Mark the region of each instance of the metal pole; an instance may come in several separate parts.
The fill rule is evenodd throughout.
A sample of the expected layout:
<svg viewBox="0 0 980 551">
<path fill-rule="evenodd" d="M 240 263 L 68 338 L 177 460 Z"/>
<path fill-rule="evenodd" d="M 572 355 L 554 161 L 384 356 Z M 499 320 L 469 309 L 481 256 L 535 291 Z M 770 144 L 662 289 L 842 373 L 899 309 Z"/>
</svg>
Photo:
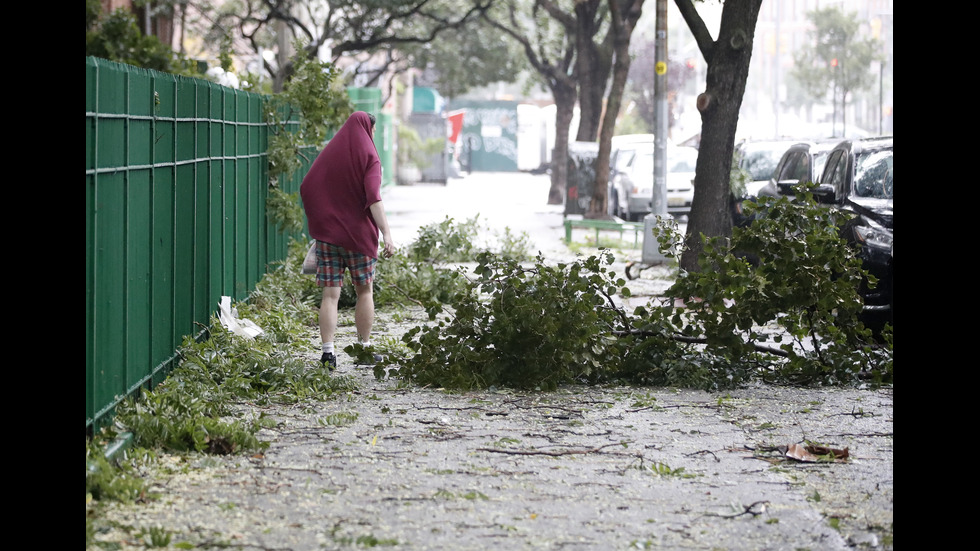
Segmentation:
<svg viewBox="0 0 980 551">
<path fill-rule="evenodd" d="M 644 236 L 642 258 L 644 264 L 652 265 L 661 264 L 666 261 L 665 255 L 660 253 L 657 239 L 652 234 L 652 228 L 662 218 L 667 217 L 666 166 L 666 149 L 668 129 L 667 74 L 667 0 L 656 0 L 655 67 L 654 88 L 655 110 L 653 185 L 651 207 L 651 213 L 644 218 Z"/>
<path fill-rule="evenodd" d="M 779 80 L 779 75 L 781 68 L 781 47 L 780 32 L 781 12 L 780 7 L 783 2 L 776 2 L 775 35 L 774 77 L 773 100 L 775 128 L 774 137 L 777 138 L 781 135 L 779 123 L 780 107 Z"/>
<path fill-rule="evenodd" d="M 663 216 L 667 214 L 666 195 L 666 147 L 668 131 L 667 72 L 667 0 L 657 0 L 656 5 L 655 64 L 654 91 L 655 106 L 654 157 L 654 182 L 651 214 Z"/>
<path fill-rule="evenodd" d="M 882 135 L 883 131 L 883 84 L 884 60 L 880 63 L 879 78 L 879 106 L 878 110 L 879 116 L 878 135 Z"/>
</svg>

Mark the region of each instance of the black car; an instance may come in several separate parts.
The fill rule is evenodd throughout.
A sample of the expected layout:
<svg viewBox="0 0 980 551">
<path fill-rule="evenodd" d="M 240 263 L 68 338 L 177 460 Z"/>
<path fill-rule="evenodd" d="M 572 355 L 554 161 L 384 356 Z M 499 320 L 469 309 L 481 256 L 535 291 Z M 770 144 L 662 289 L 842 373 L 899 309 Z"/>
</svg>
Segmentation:
<svg viewBox="0 0 980 551">
<path fill-rule="evenodd" d="M 824 165 L 831 150 L 840 140 L 831 141 L 812 141 L 798 142 L 789 146 L 780 158 L 767 182 L 757 190 L 756 197 L 745 197 L 758 203 L 764 197 L 792 196 L 794 187 L 803 182 L 817 182 L 821 176 Z M 747 227 L 754 220 L 765 215 L 761 210 L 752 215 L 745 212 L 742 206 L 742 201 L 735 201 L 732 216 L 734 226 Z"/>
<path fill-rule="evenodd" d="M 743 227 L 749 225 L 753 218 L 747 215 L 743 208 L 743 200 L 756 200 L 761 190 L 772 178 L 780 160 L 789 147 L 794 144 L 795 140 L 777 139 L 775 140 L 743 140 L 735 145 L 735 161 L 740 170 L 744 172 L 747 179 L 744 183 L 744 187 L 740 184 L 736 186 L 733 181 L 733 189 L 730 198 L 733 225 Z"/>
<path fill-rule="evenodd" d="M 793 194 L 793 187 L 803 182 L 818 182 L 830 152 L 840 140 L 832 141 L 809 141 L 796 143 L 789 147 L 778 162 L 771 178 L 758 192 L 759 197 L 776 197 Z"/>
<path fill-rule="evenodd" d="M 842 228 L 842 235 L 857 251 L 865 267 L 877 280 L 877 285 L 871 290 L 866 284 L 862 286 L 861 293 L 865 304 L 862 319 L 868 327 L 879 330 L 885 322 L 893 323 L 893 140 L 891 136 L 842 141 L 833 148 L 828 156 L 821 176 L 813 192 L 818 201 L 855 214 Z"/>
</svg>

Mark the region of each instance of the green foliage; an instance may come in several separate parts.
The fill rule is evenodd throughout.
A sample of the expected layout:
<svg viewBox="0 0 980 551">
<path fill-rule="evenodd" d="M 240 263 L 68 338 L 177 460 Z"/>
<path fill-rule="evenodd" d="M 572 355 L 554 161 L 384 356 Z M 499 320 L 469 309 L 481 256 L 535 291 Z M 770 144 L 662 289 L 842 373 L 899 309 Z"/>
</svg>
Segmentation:
<svg viewBox="0 0 980 551">
<path fill-rule="evenodd" d="M 301 145 L 318 146 L 342 125 L 354 110 L 346 88 L 341 69 L 328 62 L 323 62 L 307 57 L 302 44 L 298 43 L 293 45 L 299 53 L 294 59 L 294 72 L 292 77 L 285 85 L 282 93 L 274 96 L 274 103 L 291 110 L 291 114 L 299 114 L 299 127 L 294 139 Z M 291 120 L 287 116 L 281 122 Z"/>
<path fill-rule="evenodd" d="M 508 228 L 492 243 L 481 242 L 480 236 L 487 229 L 480 223 L 478 215 L 463 222 L 458 222 L 447 216 L 443 221 L 426 225 L 419 229 L 417 238 L 400 254 L 388 259 L 383 259 L 376 273 L 374 292 L 376 305 L 396 305 L 408 300 L 429 309 L 438 309 L 440 304 L 447 304 L 458 292 L 464 292 L 468 284 L 463 271 L 449 264 L 453 263 L 472 262 L 480 252 L 493 250 L 502 257 L 523 262 L 529 257 L 527 233 L 515 234 Z"/>
<path fill-rule="evenodd" d="M 746 202 L 747 213 L 757 219 L 747 228 L 734 228 L 730 242 L 717 238 L 704 239 L 704 254 L 699 258 L 700 272 L 681 274 L 666 295 L 686 301 L 685 308 L 660 307 L 651 311 L 652 330 L 661 331 L 666 323 L 685 338 L 703 345 L 702 353 L 716 383 L 739 380 L 753 374 L 735 366 L 771 366 L 758 372 L 763 377 L 798 383 L 847 384 L 868 376 L 879 382 L 891 380 L 891 345 L 876 346 L 869 331 L 857 320 L 863 304 L 858 291 L 862 277 L 866 274 L 854 252 L 839 235 L 840 215 L 817 204 L 810 192 L 811 185 L 798 186 L 796 200 L 764 198 L 762 205 Z M 663 248 L 683 241 L 673 228 L 662 226 L 654 230 Z M 763 208 L 766 216 L 754 216 Z M 785 359 L 774 363 L 772 356 Z"/>
<path fill-rule="evenodd" d="M 265 107 L 266 119 L 270 129 L 268 156 L 270 185 L 270 192 L 266 202 L 267 215 L 281 233 L 299 232 L 303 226 L 303 210 L 299 203 L 298 193 L 290 194 L 278 190 L 278 181 L 291 177 L 302 165 L 300 159 L 305 158 L 310 164 L 313 160 L 305 156 L 311 151 L 319 151 L 325 139 L 339 128 L 354 111 L 339 69 L 330 63 L 308 58 L 301 43 L 295 43 L 294 47 L 298 53 L 294 60 L 294 73 L 292 79 L 285 84 L 283 92 L 269 97 Z"/>
<path fill-rule="evenodd" d="M 266 203 L 266 211 L 268 220 L 282 232 L 288 234 L 295 234 L 303 231 L 305 224 L 305 214 L 301 205 L 298 192 L 288 193 L 277 187 L 269 187 Z"/>
<path fill-rule="evenodd" d="M 130 461 L 111 461 L 107 459 L 101 449 L 92 442 L 86 442 L 86 488 L 87 500 L 104 501 L 132 502 L 141 496 L 145 490 L 143 480 L 135 470 Z"/>
<path fill-rule="evenodd" d="M 517 235 L 509 228 L 505 228 L 502 234 L 498 232 L 490 239 L 486 240 L 480 239 L 488 230 L 477 215 L 463 222 L 459 222 L 448 216 L 443 221 L 426 225 L 418 229 L 418 236 L 405 253 L 411 261 L 438 264 L 453 262 L 467 262 L 474 261 L 478 252 L 493 250 L 504 258 L 520 261 L 529 260 L 529 237 L 525 231 Z"/>
<path fill-rule="evenodd" d="M 267 444 L 258 440 L 255 434 L 269 421 L 262 417 L 247 419 L 238 417 L 236 405 L 245 401 L 252 403 L 294 403 L 302 399 L 324 399 L 355 388 L 350 377 L 333 377 L 327 372 L 312 367 L 301 355 L 311 349 L 307 340 L 298 337 L 316 325 L 316 311 L 320 294 L 312 277 L 300 274 L 292 267 L 299 263 L 306 248 L 294 243 L 292 261 L 272 271 L 257 285 L 252 304 L 240 304 L 236 309 L 241 317 L 253 321 L 266 332 L 252 340 L 227 331 L 216 317 L 212 317 L 209 330 L 199 340 L 187 336 L 178 352 L 181 361 L 165 381 L 152 390 L 144 390 L 141 397 L 124 401 L 117 409 L 115 420 L 116 430 L 132 432 L 135 444 L 148 448 L 222 454 L 237 453 L 264 448 Z"/>
<path fill-rule="evenodd" d="M 660 462 L 652 463 L 649 468 L 654 474 L 660 477 L 665 477 L 694 478 L 698 475 L 683 472 L 686 470 L 682 467 L 673 469 L 667 464 Z"/>
<path fill-rule="evenodd" d="M 814 28 L 808 32 L 810 39 L 796 56 L 790 75 L 794 81 L 799 83 L 811 99 L 823 99 L 831 89 L 836 95 L 835 100 L 844 103 L 849 92 L 868 89 L 874 82 L 875 74 L 870 70 L 872 62 L 880 57 L 875 53 L 881 51 L 880 41 L 872 38 L 864 39 L 859 38 L 860 23 L 855 12 L 845 14 L 838 6 L 812 10 L 807 16 Z"/>
<path fill-rule="evenodd" d="M 143 34 L 133 13 L 125 8 L 119 8 L 107 14 L 103 14 L 101 3 L 97 0 L 86 0 L 86 56 L 98 57 L 139 67 L 197 78 L 208 78 L 204 73 L 204 64 L 173 51 L 168 45 L 162 42 L 155 36 Z"/>
<path fill-rule="evenodd" d="M 430 323 L 410 329 L 402 338 L 409 352 L 393 354 L 375 366 L 376 377 L 397 376 L 408 382 L 460 390 L 503 386 L 524 389 L 551 389 L 570 382 L 605 382 L 714 389 L 733 387 L 755 379 L 796 384 L 836 384 L 891 383 L 893 370 L 890 327 L 879 345 L 857 318 L 863 306 L 857 289 L 864 274 L 860 261 L 838 234 L 839 217 L 817 204 L 806 187 L 800 187 L 795 202 L 784 198 L 745 206 L 751 217 L 762 207 L 766 211 L 748 228 L 734 228 L 731 240 L 705 239 L 700 272 L 679 274 L 664 300 L 655 300 L 627 315 L 613 300 L 614 295 L 629 296 L 629 290 L 605 266 L 613 262 L 607 251 L 581 262 L 547 267 L 540 255 L 531 268 L 486 251 L 479 251 L 472 281 L 457 271 L 452 288 L 444 285 L 438 299 L 426 303 Z M 455 234 L 450 220 L 421 230 L 415 259 L 424 266 L 468 249 L 470 225 Z M 677 258 L 683 251 L 683 239 L 672 222 L 665 220 L 654 231 L 664 255 Z"/>
<path fill-rule="evenodd" d="M 742 198 L 746 196 L 746 184 L 751 181 L 751 175 L 746 169 L 741 166 L 741 155 L 737 149 L 733 154 L 733 158 L 730 170 L 730 188 L 734 197 L 738 198 Z"/>
<path fill-rule="evenodd" d="M 134 15 L 126 8 L 118 8 L 109 14 L 102 16 L 87 3 L 86 56 L 94 56 L 149 69 L 172 73 L 175 57 L 170 47 L 163 43 L 156 36 L 145 36 L 140 31 Z"/>
<path fill-rule="evenodd" d="M 435 310 L 430 311 L 431 326 L 412 328 L 402 339 L 415 355 L 405 360 L 396 375 L 421 385 L 431 384 L 457 390 L 502 386 L 551 390 L 564 383 L 586 381 L 594 378 L 604 364 L 615 364 L 617 356 L 609 353 L 609 330 L 621 327 L 623 319 L 612 303 L 612 294 L 630 293 L 606 266 L 612 262 L 611 256 L 591 257 L 583 263 L 547 265 L 539 254 L 533 267 L 525 267 L 513 260 L 503 259 L 487 252 L 477 254 L 476 280 L 469 291 L 456 293 L 449 304 L 448 320 Z M 384 365 L 375 368 L 376 374 L 384 371 Z"/>
<path fill-rule="evenodd" d="M 430 166 L 430 157 L 443 151 L 447 141 L 443 138 L 431 138 L 424 140 L 419 135 L 417 130 L 404 123 L 398 126 L 397 133 L 398 137 L 397 160 L 400 165 L 413 165 L 424 170 Z"/>
<path fill-rule="evenodd" d="M 406 257 L 413 261 L 434 264 L 452 262 L 463 262 L 472 260 L 474 251 L 477 247 L 476 240 L 480 232 L 479 215 L 462 223 L 458 223 L 452 218 L 447 216 L 444 220 L 438 223 L 431 223 L 420 228 L 415 240 L 406 252 Z"/>
</svg>

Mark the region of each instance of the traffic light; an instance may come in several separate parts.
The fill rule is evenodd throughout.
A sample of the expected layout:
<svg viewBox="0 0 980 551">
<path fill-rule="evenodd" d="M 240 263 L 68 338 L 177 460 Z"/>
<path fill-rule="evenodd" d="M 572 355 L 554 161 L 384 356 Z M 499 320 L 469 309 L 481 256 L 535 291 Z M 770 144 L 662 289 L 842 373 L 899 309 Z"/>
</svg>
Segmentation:
<svg viewBox="0 0 980 551">
<path fill-rule="evenodd" d="M 833 67 L 837 67 L 838 65 L 838 60 L 836 57 L 831 60 L 830 65 Z"/>
</svg>

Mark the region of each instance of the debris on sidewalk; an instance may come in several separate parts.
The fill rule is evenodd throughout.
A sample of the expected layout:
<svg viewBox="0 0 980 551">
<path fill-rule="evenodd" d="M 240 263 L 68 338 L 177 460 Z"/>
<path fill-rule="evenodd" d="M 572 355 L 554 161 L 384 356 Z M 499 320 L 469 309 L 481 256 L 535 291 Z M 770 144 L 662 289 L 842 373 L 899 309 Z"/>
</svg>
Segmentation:
<svg viewBox="0 0 980 551">
<path fill-rule="evenodd" d="M 247 319 L 238 320 L 238 314 L 237 310 L 231 306 L 231 300 L 229 296 L 222 296 L 219 306 L 219 319 L 224 327 L 233 333 L 246 338 L 252 339 L 264 333 L 263 329 L 253 322 Z"/>
<path fill-rule="evenodd" d="M 838 462 L 845 461 L 849 458 L 849 452 L 848 448 L 838 449 L 814 445 L 802 445 L 795 443 L 786 447 L 785 456 L 791 459 L 805 462 L 834 461 Z"/>
</svg>

